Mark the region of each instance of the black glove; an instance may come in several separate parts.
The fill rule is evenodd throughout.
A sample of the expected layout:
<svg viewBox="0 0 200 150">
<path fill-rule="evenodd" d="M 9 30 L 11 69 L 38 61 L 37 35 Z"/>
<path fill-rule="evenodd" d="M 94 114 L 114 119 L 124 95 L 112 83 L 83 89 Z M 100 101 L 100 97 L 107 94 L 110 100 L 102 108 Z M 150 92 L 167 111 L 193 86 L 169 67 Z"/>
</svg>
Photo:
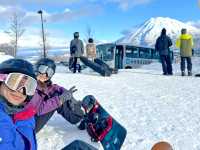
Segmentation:
<svg viewBox="0 0 200 150">
<path fill-rule="evenodd" d="M 77 91 L 76 87 L 74 86 L 69 89 L 69 90 L 72 94 Z"/>
</svg>

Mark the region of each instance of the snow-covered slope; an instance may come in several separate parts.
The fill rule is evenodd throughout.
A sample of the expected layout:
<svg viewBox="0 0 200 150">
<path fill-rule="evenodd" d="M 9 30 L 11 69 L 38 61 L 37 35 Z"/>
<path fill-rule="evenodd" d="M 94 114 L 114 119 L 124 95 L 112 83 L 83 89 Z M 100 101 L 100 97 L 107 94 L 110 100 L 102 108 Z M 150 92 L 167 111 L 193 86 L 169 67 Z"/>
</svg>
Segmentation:
<svg viewBox="0 0 200 150">
<path fill-rule="evenodd" d="M 161 64 L 155 63 L 140 69 L 126 70 L 121 70 L 118 75 L 113 75 L 110 77 L 102 77 L 96 74 L 83 73 L 79 74 L 66 73 L 66 69 L 60 68 L 53 78 L 53 82 L 54 82 L 68 88 L 74 85 L 79 89 L 75 94 L 76 99 L 81 99 L 88 94 L 93 94 L 108 111 L 122 124 L 127 128 L 128 134 L 124 144 L 121 150 L 150 150 L 153 144 L 161 140 L 164 140 L 170 142 L 175 150 L 200 150 L 200 133 L 199 135 L 200 127 L 200 98 L 199 94 L 200 84 L 200 78 L 190 77 L 180 77 L 179 64 L 173 64 L 175 76 L 161 76 Z M 39 150 L 59 150 L 67 144 L 75 139 L 81 139 L 94 145 L 99 149 L 102 149 L 101 145 L 96 143 L 91 143 L 86 131 L 79 131 L 76 127 L 69 124 L 58 115 L 56 114 L 49 122 L 47 126 L 37 135 L 39 146 Z M 194 63 L 194 71 L 196 72 L 200 71 L 199 58 L 195 58 Z"/>
<path fill-rule="evenodd" d="M 126 127 L 128 133 L 124 144 L 121 150 L 150 150 L 153 144 L 162 140 L 169 141 L 175 150 L 200 150 L 200 133 L 199 135 L 200 127 L 200 98 L 199 94 L 200 84 L 200 78 L 190 77 L 181 77 L 180 75 L 179 64 L 173 64 L 175 76 L 161 76 L 161 64 L 157 63 L 153 63 L 153 64 L 145 66 L 140 69 L 124 70 L 120 70 L 119 73 L 110 77 L 102 77 L 97 74 L 83 71 L 83 74 L 75 74 L 69 73 L 65 67 L 58 67 L 57 72 L 53 78 L 53 82 L 63 86 L 68 89 L 75 84 L 78 89 L 74 96 L 76 98 L 81 100 L 85 95 L 92 94 L 96 97 L 108 112 L 113 115 L 113 117 Z M 89 143 L 101 150 L 103 149 L 99 143 L 92 143 L 86 131 L 79 131 L 76 126 L 71 125 L 58 115 L 56 112 L 54 116 L 37 136 L 39 150 L 59 150 L 66 145 L 76 139 L 80 139 Z M 200 58 L 193 58 L 193 71 L 196 73 L 200 71 Z M 1 56 L 0 60 L 9 58 L 6 56 Z"/>
<path fill-rule="evenodd" d="M 197 37 L 197 35 L 200 35 L 200 30 L 195 27 L 192 26 L 179 21 L 174 19 L 168 18 L 158 17 L 156 18 L 152 18 L 148 20 L 143 24 L 141 26 L 137 27 L 137 30 L 130 30 L 125 36 L 118 40 L 118 42 L 127 43 L 132 43 L 136 45 L 149 46 L 154 46 L 156 40 L 160 33 L 163 28 L 166 28 L 167 32 L 168 35 L 175 41 L 180 34 L 180 32 L 182 28 L 186 28 L 190 34 L 194 35 L 194 37 Z"/>
</svg>

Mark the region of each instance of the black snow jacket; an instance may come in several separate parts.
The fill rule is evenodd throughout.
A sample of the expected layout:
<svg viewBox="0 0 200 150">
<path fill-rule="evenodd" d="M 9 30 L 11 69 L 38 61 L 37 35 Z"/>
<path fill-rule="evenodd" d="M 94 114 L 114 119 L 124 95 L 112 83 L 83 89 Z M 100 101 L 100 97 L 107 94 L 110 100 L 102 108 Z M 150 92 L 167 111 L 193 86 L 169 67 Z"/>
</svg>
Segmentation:
<svg viewBox="0 0 200 150">
<path fill-rule="evenodd" d="M 166 35 L 161 35 L 161 36 L 157 38 L 155 46 L 155 49 L 160 52 L 158 53 L 161 55 L 169 55 L 169 47 L 172 46 L 172 42 L 170 38 Z"/>
</svg>

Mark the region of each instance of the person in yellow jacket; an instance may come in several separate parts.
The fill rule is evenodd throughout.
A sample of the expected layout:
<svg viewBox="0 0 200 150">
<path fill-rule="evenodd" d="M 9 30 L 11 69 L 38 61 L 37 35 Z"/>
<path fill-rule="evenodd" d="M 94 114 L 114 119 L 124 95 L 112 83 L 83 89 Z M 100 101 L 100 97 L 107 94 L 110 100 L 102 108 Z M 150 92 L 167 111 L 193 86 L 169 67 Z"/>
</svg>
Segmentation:
<svg viewBox="0 0 200 150">
<path fill-rule="evenodd" d="M 187 35 L 187 31 L 186 29 L 182 29 L 181 31 L 181 35 L 180 36 L 177 40 L 176 43 L 176 47 L 180 49 L 181 63 L 181 75 L 184 76 L 185 76 L 185 61 L 187 61 L 187 64 L 188 76 L 191 76 L 192 74 L 192 63 L 191 59 L 192 55 L 193 41 L 192 35 L 188 34 Z"/>
</svg>

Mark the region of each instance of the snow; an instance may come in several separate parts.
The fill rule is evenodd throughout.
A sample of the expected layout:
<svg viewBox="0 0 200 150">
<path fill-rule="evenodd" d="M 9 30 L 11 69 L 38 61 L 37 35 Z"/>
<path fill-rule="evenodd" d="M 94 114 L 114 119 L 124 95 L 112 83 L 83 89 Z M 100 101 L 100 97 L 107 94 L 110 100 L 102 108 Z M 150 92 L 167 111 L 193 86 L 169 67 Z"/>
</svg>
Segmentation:
<svg viewBox="0 0 200 150">
<path fill-rule="evenodd" d="M 183 77 L 180 76 L 180 64 L 173 64 L 174 76 L 162 76 L 161 63 L 152 63 L 154 64 L 146 65 L 139 69 L 120 70 L 119 73 L 110 77 L 102 77 L 88 69 L 84 70 L 81 74 L 71 74 L 65 66 L 58 66 L 57 72 L 53 78 L 53 82 L 63 86 L 68 89 L 75 84 L 78 90 L 74 95 L 76 99 L 80 100 L 85 96 L 89 94 L 94 95 L 105 109 L 119 122 L 124 125 L 128 132 L 127 137 L 122 147 L 122 150 L 130 150 L 134 149 L 139 150 L 150 150 L 153 145 L 159 141 L 165 141 L 170 142 L 174 150 L 200 150 L 200 124 L 200 99 L 199 95 L 200 83 L 200 78 L 190 77 L 187 76 Z M 38 150 L 59 150 L 77 138 L 91 144 L 101 150 L 102 150 L 100 143 L 92 143 L 86 131 L 81 131 L 77 129 L 76 125 L 71 125 L 56 113 L 54 115 L 45 127 L 37 134 L 38 146 Z M 200 69 L 200 58 L 196 57 L 197 58 L 192 58 L 193 62 L 193 72 L 197 74 Z M 0 61 L 11 58 L 10 56 L 0 55 Z"/>
<path fill-rule="evenodd" d="M 155 63 L 139 69 L 124 70 L 120 70 L 119 73 L 110 77 L 102 77 L 97 74 L 86 71 L 80 74 L 73 74 L 63 67 L 58 67 L 57 72 L 53 78 L 53 82 L 68 88 L 74 85 L 79 89 L 75 94 L 75 97 L 80 100 L 86 95 L 91 94 L 95 96 L 109 113 L 124 126 L 125 126 L 128 132 L 126 140 L 122 147 L 122 150 L 130 150 L 134 149 L 139 150 L 150 150 L 154 143 L 163 140 L 169 142 L 175 150 L 200 150 L 200 124 L 200 99 L 199 94 L 200 82 L 199 78 L 184 76 L 186 77 L 180 77 L 179 64 L 173 64 L 175 76 L 165 76 L 161 75 L 161 64 Z M 75 139 L 80 139 L 90 143 L 97 147 L 99 149 L 103 149 L 99 143 L 91 143 L 86 131 L 79 131 L 75 125 L 71 125 L 57 114 L 56 113 L 53 117 L 37 136 L 39 146 L 39 150 L 58 150 L 60 149 Z M 193 58 L 194 67 L 194 72 L 200 71 L 199 58 Z"/>
</svg>

